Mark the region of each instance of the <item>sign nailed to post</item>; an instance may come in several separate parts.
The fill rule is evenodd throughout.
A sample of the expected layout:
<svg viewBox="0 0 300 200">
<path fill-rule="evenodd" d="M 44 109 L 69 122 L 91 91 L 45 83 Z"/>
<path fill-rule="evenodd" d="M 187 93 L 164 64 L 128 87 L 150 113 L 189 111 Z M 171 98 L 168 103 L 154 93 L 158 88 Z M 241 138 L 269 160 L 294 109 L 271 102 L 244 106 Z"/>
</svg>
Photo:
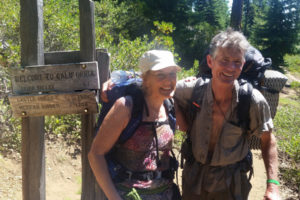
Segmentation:
<svg viewBox="0 0 300 200">
<path fill-rule="evenodd" d="M 15 117 L 37 116 L 52 115 L 68 114 L 79 113 L 83 114 L 92 113 L 97 113 L 98 106 L 95 99 L 95 91 L 84 91 L 82 92 L 66 93 L 54 94 L 32 95 L 13 96 L 9 96 L 9 100 L 12 107 L 13 113 Z"/>
<path fill-rule="evenodd" d="M 83 62 L 81 63 L 67 64 L 53 65 L 37 66 L 33 66 L 27 67 L 23 69 L 12 69 L 11 73 L 12 75 L 12 86 L 14 94 L 32 94 L 42 92 L 63 92 L 80 90 L 91 89 L 100 89 L 99 73 L 98 70 L 97 62 Z"/>
<path fill-rule="evenodd" d="M 9 100 L 15 117 L 39 116 L 50 115 L 77 114 L 98 113 L 98 108 L 95 91 L 90 91 L 100 89 L 100 82 L 97 61 L 93 62 L 86 62 L 66 64 L 49 65 L 39 66 L 30 66 L 23 69 L 11 69 L 13 95 L 9 96 Z"/>
</svg>

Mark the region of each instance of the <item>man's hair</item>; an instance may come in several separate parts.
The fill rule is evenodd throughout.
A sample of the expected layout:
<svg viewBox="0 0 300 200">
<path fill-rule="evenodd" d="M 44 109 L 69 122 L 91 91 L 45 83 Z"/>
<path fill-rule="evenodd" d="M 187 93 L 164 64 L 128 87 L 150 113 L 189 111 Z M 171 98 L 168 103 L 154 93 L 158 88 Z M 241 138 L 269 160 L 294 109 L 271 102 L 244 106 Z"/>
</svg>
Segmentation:
<svg viewBox="0 0 300 200">
<path fill-rule="evenodd" d="M 227 30 L 221 32 L 215 36 L 213 38 L 210 44 L 209 49 L 209 53 L 214 59 L 216 56 L 217 52 L 219 48 L 233 48 L 245 53 L 247 49 L 248 49 L 250 45 L 246 38 L 241 32 L 237 31 L 235 31 L 231 28 L 227 28 Z"/>
</svg>

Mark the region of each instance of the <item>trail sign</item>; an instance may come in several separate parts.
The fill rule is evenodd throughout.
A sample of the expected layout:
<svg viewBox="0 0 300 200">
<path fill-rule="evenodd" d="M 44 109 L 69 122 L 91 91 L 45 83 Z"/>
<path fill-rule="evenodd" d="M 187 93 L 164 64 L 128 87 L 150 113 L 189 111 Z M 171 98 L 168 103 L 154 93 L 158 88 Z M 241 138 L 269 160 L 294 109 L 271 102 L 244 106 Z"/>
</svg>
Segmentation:
<svg viewBox="0 0 300 200">
<path fill-rule="evenodd" d="M 84 92 L 64 93 L 47 94 L 35 95 L 9 96 L 9 100 L 12 107 L 14 117 L 40 116 L 49 115 L 56 115 L 80 113 L 82 114 L 93 113 L 98 113 L 98 107 L 97 103 L 95 99 L 95 91 L 82 91 Z"/>
<path fill-rule="evenodd" d="M 12 81 L 13 94 L 36 94 L 42 92 L 62 92 L 82 90 L 89 89 L 93 89 L 95 90 L 100 89 L 100 84 L 98 68 L 96 60 L 93 62 L 87 62 L 67 64 L 48 65 L 40 66 L 30 66 L 23 69 L 11 69 Z"/>
</svg>

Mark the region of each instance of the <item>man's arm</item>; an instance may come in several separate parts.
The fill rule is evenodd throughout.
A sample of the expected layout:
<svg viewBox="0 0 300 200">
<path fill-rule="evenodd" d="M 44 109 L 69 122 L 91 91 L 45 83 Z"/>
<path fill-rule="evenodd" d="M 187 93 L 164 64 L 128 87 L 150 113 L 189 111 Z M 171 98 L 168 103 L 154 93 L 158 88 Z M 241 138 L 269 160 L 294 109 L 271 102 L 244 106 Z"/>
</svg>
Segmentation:
<svg viewBox="0 0 300 200">
<path fill-rule="evenodd" d="M 274 135 L 271 130 L 269 131 L 263 132 L 262 136 L 261 137 L 261 150 L 266 170 L 268 180 L 274 180 L 278 181 L 278 155 L 277 150 L 276 139 Z M 280 199 L 279 190 L 279 186 L 273 183 L 267 183 L 267 186 L 264 198 L 264 200 L 275 200 Z"/>
<path fill-rule="evenodd" d="M 182 108 L 180 108 L 175 99 L 175 105 L 176 119 L 176 123 L 178 127 L 179 130 L 185 132 L 188 130 L 188 123 L 187 123 L 183 113 Z"/>
<path fill-rule="evenodd" d="M 100 96 L 102 101 L 107 103 L 108 102 L 109 102 L 107 95 L 107 91 L 111 90 L 114 85 L 114 84 L 111 79 L 108 79 L 107 81 L 103 83 L 101 87 L 101 91 Z"/>
</svg>

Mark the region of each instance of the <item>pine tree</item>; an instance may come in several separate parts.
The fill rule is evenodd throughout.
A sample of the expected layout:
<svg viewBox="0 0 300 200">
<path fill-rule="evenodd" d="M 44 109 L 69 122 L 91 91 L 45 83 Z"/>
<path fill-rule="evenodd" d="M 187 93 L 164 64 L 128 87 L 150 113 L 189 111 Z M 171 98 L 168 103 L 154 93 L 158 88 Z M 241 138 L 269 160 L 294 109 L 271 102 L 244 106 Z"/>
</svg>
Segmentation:
<svg viewBox="0 0 300 200">
<path fill-rule="evenodd" d="M 256 37 L 257 37 L 256 42 L 261 44 L 263 48 L 265 55 L 272 58 L 273 62 L 273 66 L 277 67 L 283 63 L 283 56 L 287 53 L 293 53 L 297 44 L 298 44 L 299 40 L 298 33 L 299 35 L 299 4 L 298 0 L 269 0 L 269 8 L 266 17 L 266 23 L 264 27 L 256 31 L 257 32 Z"/>
</svg>

